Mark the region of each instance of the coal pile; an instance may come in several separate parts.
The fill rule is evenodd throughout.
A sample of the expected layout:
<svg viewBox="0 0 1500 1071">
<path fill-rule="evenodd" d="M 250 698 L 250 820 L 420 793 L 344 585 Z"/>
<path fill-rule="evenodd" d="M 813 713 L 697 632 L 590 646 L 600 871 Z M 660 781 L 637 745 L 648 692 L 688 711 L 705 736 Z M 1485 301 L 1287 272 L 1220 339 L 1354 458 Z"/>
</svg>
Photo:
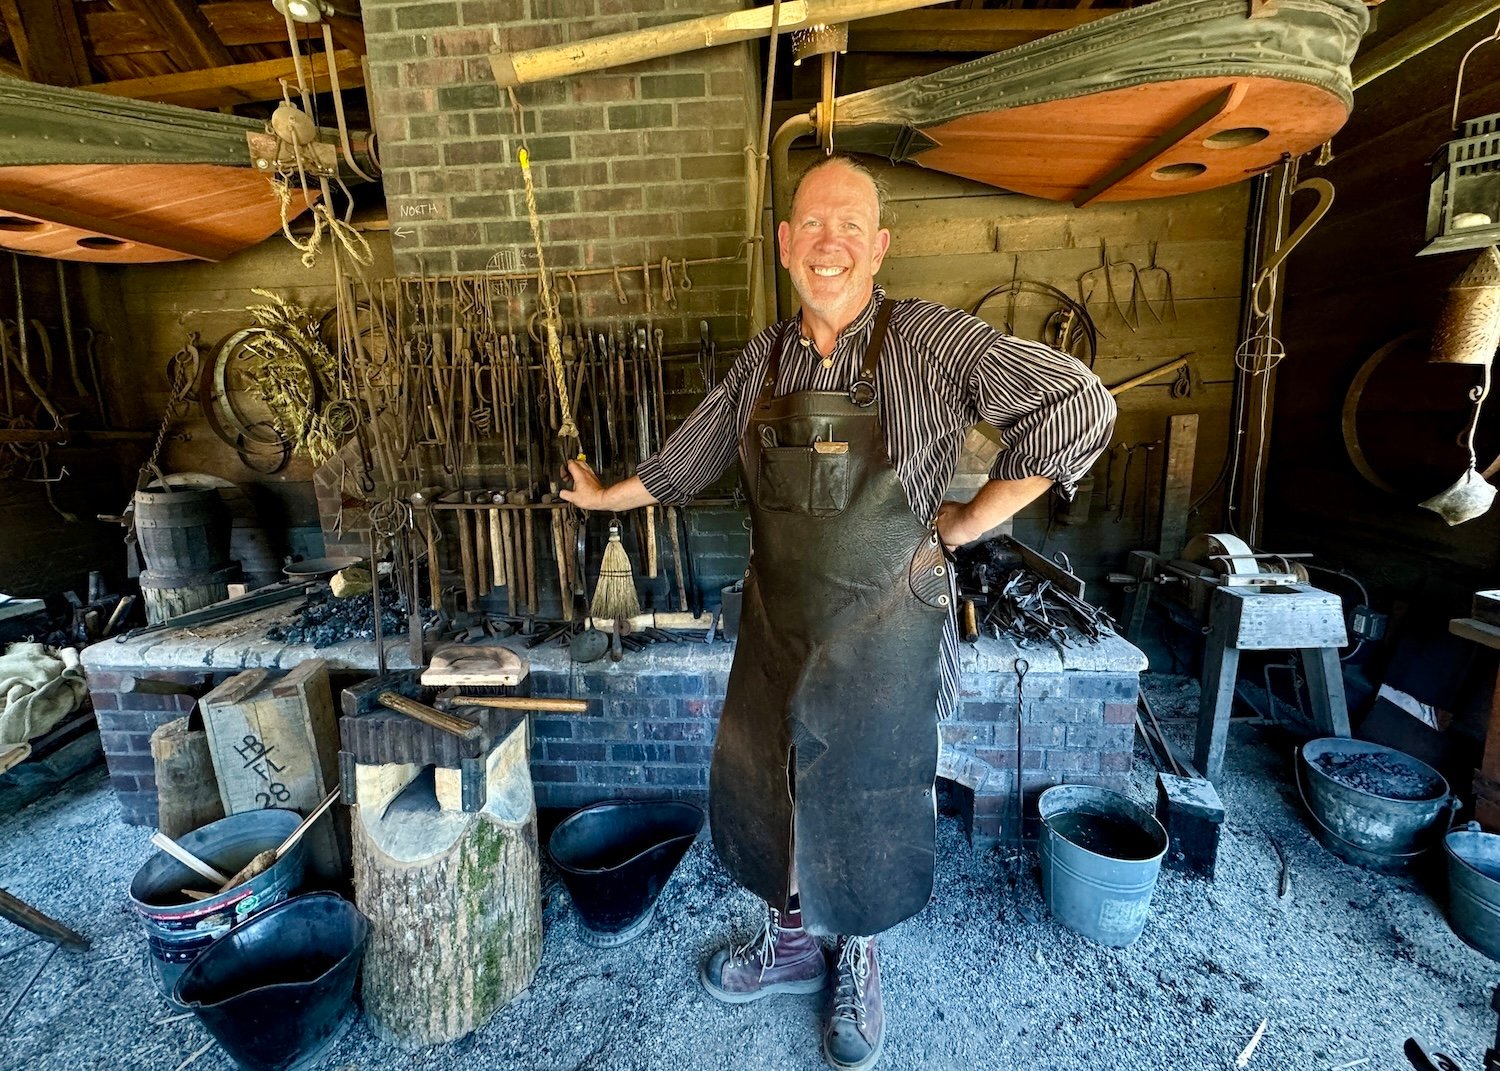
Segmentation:
<svg viewBox="0 0 1500 1071">
<path fill-rule="evenodd" d="M 354 639 L 370 640 L 374 639 L 372 594 L 366 594 L 340 599 L 326 593 L 312 595 L 295 620 L 289 624 L 272 626 L 265 634 L 269 640 L 297 645 L 306 644 L 319 649 Z M 405 600 L 395 590 L 381 589 L 381 631 L 384 636 L 400 635 L 407 628 Z"/>
<path fill-rule="evenodd" d="M 1435 799 L 1444 793 L 1441 781 L 1404 762 L 1398 757 L 1383 752 L 1346 754 L 1326 753 L 1316 756 L 1314 762 L 1320 770 L 1339 783 L 1363 792 L 1390 799 L 1411 801 Z"/>
</svg>

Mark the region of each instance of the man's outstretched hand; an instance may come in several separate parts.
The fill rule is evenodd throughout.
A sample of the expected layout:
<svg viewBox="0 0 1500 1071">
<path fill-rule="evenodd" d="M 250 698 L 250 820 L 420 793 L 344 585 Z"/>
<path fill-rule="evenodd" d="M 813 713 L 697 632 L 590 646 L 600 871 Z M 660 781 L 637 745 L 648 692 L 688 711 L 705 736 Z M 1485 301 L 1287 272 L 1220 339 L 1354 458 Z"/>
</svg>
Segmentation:
<svg viewBox="0 0 1500 1071">
<path fill-rule="evenodd" d="M 604 487 L 592 469 L 586 462 L 570 459 L 565 462 L 566 475 L 572 485 L 571 489 L 565 488 L 560 491 L 560 496 L 563 500 L 589 511 L 604 509 Z"/>
<path fill-rule="evenodd" d="M 561 489 L 560 494 L 562 499 L 587 511 L 604 510 L 622 512 L 653 504 L 658 500 L 644 486 L 639 478 L 634 476 L 606 487 L 587 463 L 573 459 L 566 462 L 566 473 L 572 484 L 571 489 Z"/>
</svg>

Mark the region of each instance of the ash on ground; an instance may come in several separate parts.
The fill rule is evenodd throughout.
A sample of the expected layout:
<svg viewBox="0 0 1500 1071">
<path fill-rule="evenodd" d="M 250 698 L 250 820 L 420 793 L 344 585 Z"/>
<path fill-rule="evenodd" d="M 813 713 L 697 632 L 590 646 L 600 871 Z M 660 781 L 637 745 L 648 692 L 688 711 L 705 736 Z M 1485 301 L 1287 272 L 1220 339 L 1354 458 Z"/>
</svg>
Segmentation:
<svg viewBox="0 0 1500 1071">
<path fill-rule="evenodd" d="M 306 644 L 319 649 L 354 639 L 373 639 L 373 595 L 368 593 L 340 599 L 327 592 L 313 594 L 296 619 L 289 624 L 273 626 L 266 631 L 267 639 L 292 644 Z M 381 592 L 381 631 L 384 636 L 398 635 L 407 628 L 405 600 L 396 591 L 384 588 Z"/>
<path fill-rule="evenodd" d="M 1325 753 L 1317 755 L 1313 761 L 1320 770 L 1339 783 L 1365 793 L 1389 799 L 1408 801 L 1431 800 L 1444 794 L 1441 782 L 1413 767 L 1399 758 L 1383 752 L 1349 754 Z"/>
<path fill-rule="evenodd" d="M 1143 937 L 1127 950 L 1096 946 L 1050 919 L 1039 890 L 1034 853 L 1013 868 L 1000 852 L 970 849 L 957 816 L 940 817 L 935 897 L 922 912 L 881 937 L 879 949 L 888 1033 L 878 1071 L 1230 1071 L 1263 1020 L 1267 1025 L 1247 1071 L 1395 1071 L 1406 1066 L 1401 1043 L 1411 1034 L 1466 1068 L 1480 1068 L 1497 1026 L 1489 1001 L 1498 966 L 1454 936 L 1444 917 L 1441 857 L 1404 876 L 1380 875 L 1340 861 L 1318 844 L 1294 786 L 1292 744 L 1271 727 L 1232 722 L 1220 792 L 1228 812 L 1213 884 L 1167 868 L 1159 878 Z M 477 1032 L 455 1043 L 406 1053 L 378 1039 L 362 1016 L 314 1071 L 827 1071 L 818 1044 L 831 993 L 726 1007 L 706 995 L 696 979 L 701 960 L 728 938 L 748 939 L 764 910 L 731 880 L 704 833 L 667 884 L 654 922 L 636 942 L 604 951 L 583 943 L 573 905 L 553 868 L 541 870 L 544 936 L 541 965 L 530 987 Z M 146 935 L 124 896 L 134 870 L 154 854 L 149 828 L 125 826 L 102 770 L 16 814 L 0 816 L 0 886 L 92 938 L 90 952 L 55 954 L 5 1022 L 0 1067 L 34 1071 L 234 1071 L 199 1023 L 157 994 L 146 973 Z M 0 934 L 0 1002 L 8 1002 L 51 950 L 13 927 Z M 1147 691 L 1174 745 L 1191 753 L 1194 723 L 1174 715 L 1197 708 L 1195 682 Z M 1137 746 L 1130 795 L 1151 805 L 1156 773 Z M 1289 892 L 1282 896 L 1278 846 L 1290 869 Z"/>
</svg>

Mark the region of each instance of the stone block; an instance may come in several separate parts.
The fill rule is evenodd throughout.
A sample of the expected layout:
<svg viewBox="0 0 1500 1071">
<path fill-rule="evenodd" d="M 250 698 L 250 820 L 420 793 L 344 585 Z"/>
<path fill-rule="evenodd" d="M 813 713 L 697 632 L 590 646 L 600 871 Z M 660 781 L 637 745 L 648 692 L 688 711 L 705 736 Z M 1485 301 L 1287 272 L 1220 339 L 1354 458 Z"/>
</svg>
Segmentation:
<svg viewBox="0 0 1500 1071">
<path fill-rule="evenodd" d="M 1168 833 L 1170 844 L 1165 862 L 1168 867 L 1213 880 L 1221 831 L 1225 816 L 1224 807 L 1212 783 L 1204 779 L 1159 773 L 1156 816 Z"/>
</svg>

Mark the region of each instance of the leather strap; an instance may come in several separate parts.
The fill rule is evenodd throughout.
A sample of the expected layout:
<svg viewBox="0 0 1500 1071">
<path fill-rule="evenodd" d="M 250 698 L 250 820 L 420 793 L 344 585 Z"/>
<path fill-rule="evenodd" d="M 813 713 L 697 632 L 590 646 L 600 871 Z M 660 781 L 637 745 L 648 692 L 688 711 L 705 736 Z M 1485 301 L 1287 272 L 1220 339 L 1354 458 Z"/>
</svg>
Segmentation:
<svg viewBox="0 0 1500 1071">
<path fill-rule="evenodd" d="M 887 298 L 882 300 L 877 312 L 870 339 L 863 357 L 861 373 L 856 380 L 873 385 L 877 366 L 881 357 L 893 303 Z M 779 377 L 782 352 L 797 322 L 794 318 L 783 322 L 772 347 L 766 374 L 762 382 L 761 393 L 772 392 Z M 854 390 L 854 383 L 849 389 Z"/>
</svg>

